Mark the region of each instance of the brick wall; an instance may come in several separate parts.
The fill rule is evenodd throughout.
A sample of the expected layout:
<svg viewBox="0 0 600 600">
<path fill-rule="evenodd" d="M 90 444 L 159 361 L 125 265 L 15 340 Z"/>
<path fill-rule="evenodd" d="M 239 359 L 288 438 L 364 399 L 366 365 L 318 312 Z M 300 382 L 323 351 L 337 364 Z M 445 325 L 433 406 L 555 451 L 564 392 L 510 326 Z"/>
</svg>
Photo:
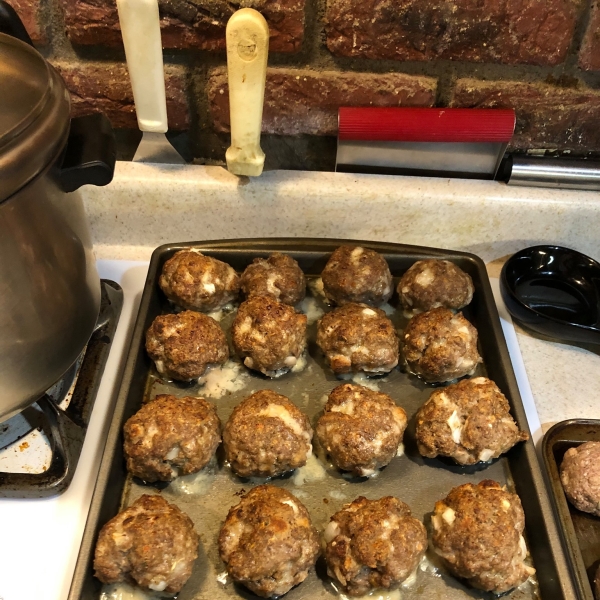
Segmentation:
<svg viewBox="0 0 600 600">
<path fill-rule="evenodd" d="M 333 167 L 338 105 L 508 107 L 516 109 L 518 122 L 512 150 L 542 149 L 574 155 L 600 155 L 600 0 L 159 0 L 166 69 L 170 129 L 184 132 L 177 140 L 198 162 L 222 162 L 228 142 L 229 117 L 223 30 L 234 9 L 249 6 L 262 11 L 270 26 L 270 52 L 263 124 L 263 143 L 269 167 L 326 169 Z M 120 36 L 115 0 L 12 0 L 39 49 L 58 67 L 72 94 L 75 114 L 100 109 L 107 113 L 123 140 L 135 137 L 136 120 Z"/>
</svg>

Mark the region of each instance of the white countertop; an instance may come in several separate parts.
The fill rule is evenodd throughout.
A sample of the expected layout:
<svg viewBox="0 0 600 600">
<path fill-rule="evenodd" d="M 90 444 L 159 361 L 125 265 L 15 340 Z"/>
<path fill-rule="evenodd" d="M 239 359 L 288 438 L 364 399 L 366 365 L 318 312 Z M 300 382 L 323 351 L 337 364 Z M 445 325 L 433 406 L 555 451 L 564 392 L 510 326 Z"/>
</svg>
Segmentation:
<svg viewBox="0 0 600 600">
<path fill-rule="evenodd" d="M 252 179 L 235 177 L 221 167 L 152 165 L 119 162 L 113 183 L 103 188 L 87 186 L 81 190 L 89 218 L 98 258 L 148 259 L 153 249 L 166 242 L 256 237 L 310 237 L 373 240 L 430 246 L 471 252 L 478 255 L 487 263 L 536 243 L 549 242 L 572 247 L 600 260 L 600 193 L 515 187 L 490 181 L 312 172 L 274 171 Z"/>
<path fill-rule="evenodd" d="M 517 326 L 517 338 L 527 371 L 528 378 L 544 433 L 556 422 L 576 418 L 600 419 L 600 346 L 595 349 L 578 347 L 557 342 L 544 340 L 526 333 Z"/>
</svg>

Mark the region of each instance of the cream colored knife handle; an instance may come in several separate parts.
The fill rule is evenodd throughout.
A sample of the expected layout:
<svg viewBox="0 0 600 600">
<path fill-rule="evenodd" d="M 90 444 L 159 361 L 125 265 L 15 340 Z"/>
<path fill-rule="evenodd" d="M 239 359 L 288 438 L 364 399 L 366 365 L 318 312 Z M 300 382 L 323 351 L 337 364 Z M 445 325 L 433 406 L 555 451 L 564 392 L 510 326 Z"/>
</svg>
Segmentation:
<svg viewBox="0 0 600 600">
<path fill-rule="evenodd" d="M 268 26 L 262 15 L 254 9 L 244 8 L 233 14 L 228 22 L 226 30 L 228 77 L 230 107 L 231 145 L 226 153 L 227 169 L 237 175 L 257 176 L 262 173 L 265 157 L 260 145 L 260 139 L 268 54 L 269 32 Z"/>
<path fill-rule="evenodd" d="M 132 86 L 139 128 L 141 131 L 165 133 L 168 129 L 162 48 L 158 0 L 117 0 L 117 5 L 128 69 Z"/>
</svg>

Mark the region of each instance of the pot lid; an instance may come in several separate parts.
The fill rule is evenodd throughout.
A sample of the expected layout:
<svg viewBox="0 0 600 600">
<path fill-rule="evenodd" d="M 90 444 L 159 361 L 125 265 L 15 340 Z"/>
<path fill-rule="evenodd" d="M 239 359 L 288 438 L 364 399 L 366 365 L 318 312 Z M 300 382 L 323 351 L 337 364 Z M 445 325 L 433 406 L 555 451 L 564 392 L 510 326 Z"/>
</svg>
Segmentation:
<svg viewBox="0 0 600 600">
<path fill-rule="evenodd" d="M 40 114 L 47 99 L 50 83 L 50 73 L 46 61 L 32 48 L 15 43 L 14 38 L 2 39 L 0 46 L 0 87 L 3 91 L 2 98 L 2 109 L 0 113 L 0 147 L 17 135 L 25 128 Z"/>
<path fill-rule="evenodd" d="M 6 34 L 0 34 L 0 130 L 0 202 L 17 191 L 42 170 L 55 158 L 65 144 L 69 124 L 69 100 L 64 84 L 56 72 L 34 48 L 23 42 Z"/>
</svg>

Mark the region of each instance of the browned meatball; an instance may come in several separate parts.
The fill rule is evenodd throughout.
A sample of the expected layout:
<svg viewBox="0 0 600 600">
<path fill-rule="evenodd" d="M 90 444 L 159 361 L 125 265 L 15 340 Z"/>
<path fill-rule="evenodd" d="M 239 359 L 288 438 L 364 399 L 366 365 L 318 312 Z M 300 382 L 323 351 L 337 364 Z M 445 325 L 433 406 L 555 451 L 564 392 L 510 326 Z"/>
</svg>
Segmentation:
<svg viewBox="0 0 600 600">
<path fill-rule="evenodd" d="M 156 317 L 146 334 L 146 349 L 150 357 L 155 363 L 158 372 L 176 380 L 187 381 L 200 377 L 206 370 L 208 366 L 226 362 L 229 356 L 229 350 L 225 334 L 218 323 L 210 317 L 193 311 L 184 311 L 178 314 L 163 315 Z"/>
<path fill-rule="evenodd" d="M 473 378 L 434 391 L 416 415 L 416 435 L 419 453 L 423 456 L 433 458 L 439 455 L 453 458 L 458 464 L 469 465 L 482 461 L 486 462 L 506 452 L 517 443 L 529 439 L 528 433 L 520 430 L 511 415 L 508 401 L 493 381 L 483 377 Z"/>
<path fill-rule="evenodd" d="M 357 302 L 377 306 L 387 301 L 393 293 L 392 277 L 386 260 L 379 254 L 371 249 L 352 246 L 341 246 L 333 252 L 322 273 L 323 289 L 325 296 L 330 302 L 341 305 L 351 302 Z"/>
<path fill-rule="evenodd" d="M 477 330 L 461 313 L 455 314 L 447 308 L 436 308 L 413 317 L 406 327 L 403 338 L 403 353 L 408 369 L 428 382 L 446 382 L 474 373 L 477 366 L 482 360 L 477 349 Z"/>
<path fill-rule="evenodd" d="M 169 300 L 185 309 L 207 311 L 215 311 L 236 298 L 239 292 L 239 277 L 231 266 L 214 258 L 205 255 L 194 249 L 177 251 L 170 259 L 166 261 L 159 279 L 159 285 Z"/>
<path fill-rule="evenodd" d="M 173 594 L 178 593 L 191 575 L 194 562 L 198 555 L 199 538 L 189 517 L 176 506 L 168 502 L 158 495 L 143 495 L 130 506 L 105 524 L 100 532 L 95 550 L 94 564 L 95 576 L 104 583 L 131 582 L 145 589 Z"/>
<path fill-rule="evenodd" d="M 389 372 L 398 364 L 399 350 L 399 340 L 393 324 L 381 309 L 372 308 L 364 304 L 350 303 L 325 314 L 319 322 L 317 329 L 317 343 L 325 355 L 332 370 L 338 374 L 363 371 L 372 374 Z"/>
<path fill-rule="evenodd" d="M 361 596 L 377 588 L 389 589 L 398 586 L 414 572 L 426 550 L 427 544 L 427 535 L 424 525 L 417 519 L 411 516 L 411 511 L 407 504 L 394 497 L 389 496 L 376 500 L 369 500 L 361 496 L 333 515 L 324 533 L 325 557 L 329 576 L 337 580 L 350 596 Z"/>
<path fill-rule="evenodd" d="M 124 427 L 124 450 L 128 472 L 148 482 L 169 481 L 180 475 L 186 475 L 200 470 L 210 461 L 220 442 L 220 422 L 214 406 L 202 398 L 188 397 L 179 398 L 169 395 L 158 395 L 155 400 L 145 405 L 127 421 Z"/>
<path fill-rule="evenodd" d="M 570 502 L 579 510 L 600 516 L 600 442 L 590 441 L 569 449 L 565 454 L 560 469 L 561 481 L 566 495 Z"/>
<path fill-rule="evenodd" d="M 281 596 L 306 579 L 319 554 L 319 544 L 317 531 L 312 525 L 308 511 L 296 497 L 285 490 L 269 485 L 261 485 L 251 490 L 230 510 L 219 535 L 219 551 L 221 558 L 226 564 L 227 572 L 233 580 L 242 584 L 256 594 L 263 597 Z"/>
<path fill-rule="evenodd" d="M 454 310 L 458 310 L 466 306 L 471 302 L 474 291 L 474 287 L 471 277 L 461 269 L 450 261 L 444 260 L 429 259 L 415 262 L 402 277 L 397 287 L 398 294 L 405 309 L 416 314 L 434 308 L 442 307 Z"/>
<path fill-rule="evenodd" d="M 223 439 L 226 458 L 230 463 L 232 470 L 241 477 L 255 476 L 264 477 L 279 475 L 304 465 L 312 452 L 312 430 L 308 418 L 286 397 L 270 390 L 260 390 L 244 400 L 235 408 L 224 429 Z"/>
<path fill-rule="evenodd" d="M 320 444 L 337 468 L 363 476 L 371 475 L 378 469 L 386 465 L 397 455 L 407 424 L 407 417 L 405 411 L 396 405 L 388 395 L 355 384 L 343 384 L 333 389 L 324 408 L 324 413 L 317 422 L 316 433 Z"/>
<path fill-rule="evenodd" d="M 235 350 L 248 368 L 259 371 L 270 377 L 278 377 L 294 367 L 306 346 L 306 334 L 307 316 L 296 312 L 292 307 L 277 301 L 269 296 L 253 296 L 241 304 L 232 326 L 232 339 Z"/>
<path fill-rule="evenodd" d="M 475 588 L 496 593 L 503 593 L 522 584 L 536 570 L 524 564 L 527 548 L 522 534 L 524 529 L 524 514 L 519 497 L 515 494 L 504 490 L 497 482 L 486 480 L 476 485 L 470 483 L 454 488 L 444 500 L 436 502 L 432 522 L 431 547 L 454 576 L 465 579 Z"/>
<path fill-rule="evenodd" d="M 252 264 L 247 267 L 241 277 L 241 289 L 247 298 L 254 296 L 273 296 L 276 300 L 292 306 L 305 298 L 306 279 L 298 264 L 292 257 L 279 253 L 272 253 L 268 259 L 258 258 L 254 259 Z"/>
</svg>

